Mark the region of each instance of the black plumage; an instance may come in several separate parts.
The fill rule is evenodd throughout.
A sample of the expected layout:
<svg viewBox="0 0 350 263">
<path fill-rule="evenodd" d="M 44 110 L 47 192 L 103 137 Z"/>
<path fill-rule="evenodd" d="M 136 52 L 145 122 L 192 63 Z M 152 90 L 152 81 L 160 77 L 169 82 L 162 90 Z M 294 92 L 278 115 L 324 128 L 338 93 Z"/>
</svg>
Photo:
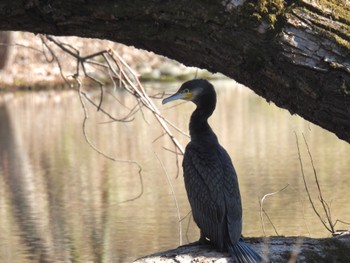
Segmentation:
<svg viewBox="0 0 350 263">
<path fill-rule="evenodd" d="M 185 185 L 189 201 L 191 206 L 194 219 L 200 229 L 201 236 L 199 242 L 208 242 L 221 251 L 227 251 L 239 262 L 261 262 L 262 258 L 255 252 L 241 239 L 242 225 L 242 211 L 241 200 L 237 176 L 230 157 L 226 151 L 219 143 L 217 137 L 211 128 L 207 121 L 214 111 L 216 106 L 216 93 L 213 86 L 207 80 L 196 79 L 184 83 L 175 94 L 163 100 L 163 104 L 174 100 L 181 99 L 192 101 L 197 106 L 191 117 L 189 125 L 191 140 L 187 146 L 184 155 L 183 166 Z"/>
</svg>

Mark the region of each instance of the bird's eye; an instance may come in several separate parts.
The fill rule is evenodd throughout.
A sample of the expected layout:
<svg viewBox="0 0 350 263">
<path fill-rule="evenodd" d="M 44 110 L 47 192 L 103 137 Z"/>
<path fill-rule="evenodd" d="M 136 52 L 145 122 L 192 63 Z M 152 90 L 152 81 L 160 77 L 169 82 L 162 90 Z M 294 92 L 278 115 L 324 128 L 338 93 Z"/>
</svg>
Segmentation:
<svg viewBox="0 0 350 263">
<path fill-rule="evenodd" d="M 183 93 L 189 93 L 189 89 L 185 89 L 184 88 Z"/>
</svg>

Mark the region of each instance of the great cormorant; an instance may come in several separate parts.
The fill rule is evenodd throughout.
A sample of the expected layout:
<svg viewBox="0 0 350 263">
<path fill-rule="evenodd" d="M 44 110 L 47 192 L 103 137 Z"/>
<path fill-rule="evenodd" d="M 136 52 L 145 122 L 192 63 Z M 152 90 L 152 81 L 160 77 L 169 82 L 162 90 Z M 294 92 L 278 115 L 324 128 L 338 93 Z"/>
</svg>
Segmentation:
<svg viewBox="0 0 350 263">
<path fill-rule="evenodd" d="M 191 117 L 189 127 L 191 140 L 186 147 L 182 166 L 183 168 L 185 185 L 189 201 L 191 206 L 193 217 L 200 230 L 200 237 L 199 242 L 204 243 L 210 243 L 220 251 L 228 251 L 233 258 L 240 262 L 261 262 L 262 258 L 241 239 L 242 225 L 242 211 L 241 200 L 237 176 L 230 157 L 226 151 L 219 143 L 217 137 L 209 125 L 207 120 L 212 114 L 216 106 L 216 93 L 213 86 L 207 81 L 202 79 L 196 79 L 185 82 L 175 94 L 163 100 L 163 104 L 180 99 L 191 101 L 197 106 Z"/>
</svg>

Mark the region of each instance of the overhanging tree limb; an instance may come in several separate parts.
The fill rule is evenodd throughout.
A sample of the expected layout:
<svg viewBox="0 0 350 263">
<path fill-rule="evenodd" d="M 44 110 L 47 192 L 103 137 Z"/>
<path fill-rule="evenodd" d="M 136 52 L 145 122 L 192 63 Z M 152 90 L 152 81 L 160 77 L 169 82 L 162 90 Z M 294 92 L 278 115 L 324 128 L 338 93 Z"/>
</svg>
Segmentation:
<svg viewBox="0 0 350 263">
<path fill-rule="evenodd" d="M 15 0 L 0 2 L 0 30 L 17 30 L 58 35 L 72 35 L 107 39 L 142 48 L 176 59 L 186 64 L 224 73 L 252 89 L 267 100 L 333 132 L 340 138 L 350 143 L 350 3 L 345 0 L 309 0 L 293 1 L 272 0 L 248 1 L 201 1 L 197 0 L 161 1 L 82 1 L 78 0 L 56 1 L 32 1 Z"/>
</svg>

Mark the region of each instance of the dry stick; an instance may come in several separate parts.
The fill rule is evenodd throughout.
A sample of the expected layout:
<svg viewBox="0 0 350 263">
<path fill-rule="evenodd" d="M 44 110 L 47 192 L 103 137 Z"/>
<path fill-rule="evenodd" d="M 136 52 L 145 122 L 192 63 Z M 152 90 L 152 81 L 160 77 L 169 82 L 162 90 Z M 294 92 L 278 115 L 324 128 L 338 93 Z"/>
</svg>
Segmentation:
<svg viewBox="0 0 350 263">
<path fill-rule="evenodd" d="M 111 50 L 107 51 L 102 51 L 83 57 L 80 56 L 78 50 L 74 49 L 74 51 L 70 50 L 66 45 L 56 40 L 50 36 L 47 36 L 47 39 L 51 41 L 64 51 L 72 56 L 77 59 L 77 70 L 75 75 L 77 80 L 78 75 L 79 77 L 79 65 L 81 65 L 85 76 L 89 78 L 100 85 L 101 92 L 100 102 L 97 108 L 100 109 L 102 101 L 103 95 L 103 87 L 101 82 L 94 78 L 89 75 L 86 70 L 84 63 L 88 61 L 88 60 L 97 56 L 102 56 L 107 64 L 109 69 L 120 81 L 120 83 L 124 84 L 124 88 L 132 94 L 141 101 L 143 105 L 150 109 L 162 127 L 168 135 L 173 142 L 176 148 L 178 148 L 183 155 L 184 151 L 181 146 L 176 139 L 172 134 L 166 124 L 163 117 L 159 117 L 161 116 L 158 110 L 148 96 L 142 86 L 136 74 L 118 54 Z M 97 149 L 89 140 L 86 134 L 85 127 L 85 123 L 87 119 L 85 114 L 85 118 L 83 124 L 84 134 L 85 138 L 92 148 L 96 150 L 96 151 L 110 159 L 112 158 Z M 137 86 L 132 82 L 124 70 L 124 68 L 120 66 L 120 62 L 127 70 L 133 76 L 137 83 Z M 79 83 L 79 94 L 81 102 L 86 114 L 87 114 L 85 105 L 82 99 L 81 87 L 81 83 Z M 107 56 L 107 53 L 119 70 L 119 74 L 115 71 L 110 62 Z M 143 183 L 142 186 L 141 196 L 143 192 Z M 142 181 L 142 177 L 140 177 L 141 183 Z M 117 60 L 113 57 L 116 56 Z M 131 90 L 129 86 L 132 88 Z"/>
<path fill-rule="evenodd" d="M 100 91 L 100 98 L 98 106 L 97 111 L 99 111 L 102 105 L 103 100 L 104 90 L 103 91 L 104 84 L 100 81 L 93 77 L 88 74 L 86 70 L 85 65 L 82 60 L 81 65 L 85 76 L 91 80 L 99 85 Z"/>
<path fill-rule="evenodd" d="M 79 66 L 80 64 L 82 68 L 85 76 L 91 80 L 99 85 L 101 94 L 100 99 L 99 105 L 97 110 L 99 111 L 100 108 L 102 104 L 103 98 L 103 87 L 104 85 L 100 81 L 93 77 L 88 74 L 85 67 L 84 62 L 90 59 L 101 55 L 107 52 L 108 51 L 101 51 L 82 57 L 80 56 L 79 51 L 70 45 L 63 43 L 60 42 L 48 35 L 46 35 L 46 38 L 54 43 L 60 48 L 64 51 L 72 56 L 76 59 L 77 59 L 77 68 L 76 75 L 79 76 Z M 69 48 L 73 49 L 75 52 L 71 51 Z"/>
<path fill-rule="evenodd" d="M 107 52 L 102 55 L 104 59 L 107 64 L 106 68 L 108 69 L 110 77 L 111 78 L 113 83 L 114 83 L 114 88 L 116 91 L 117 86 L 116 82 L 115 82 L 112 74 L 116 75 L 115 76 L 119 81 L 119 87 L 122 87 L 122 76 L 120 71 L 119 69 L 119 73 L 114 70 L 114 67 L 112 67 L 110 62 L 108 58 L 108 56 L 111 57 L 110 52 Z M 116 64 L 117 68 L 121 68 L 120 67 L 119 63 L 116 63 L 112 57 L 112 61 Z"/>
<path fill-rule="evenodd" d="M 183 135 L 189 138 L 190 138 L 189 134 L 186 133 L 179 128 L 174 124 L 168 120 L 163 116 L 158 114 L 159 113 L 154 113 L 158 115 L 159 115 L 160 119 L 161 118 L 168 124 L 172 127 L 178 132 Z"/>
<path fill-rule="evenodd" d="M 189 216 L 188 223 L 186 229 L 186 237 L 188 243 L 189 241 L 188 233 L 189 231 L 191 222 L 193 217 L 192 212 L 191 210 L 189 213 L 190 215 Z"/>
<path fill-rule="evenodd" d="M 86 141 L 90 147 L 103 156 L 108 159 L 117 162 L 132 164 L 136 165 L 139 169 L 139 171 L 138 172 L 141 186 L 141 190 L 139 194 L 135 197 L 124 201 L 122 203 L 133 201 L 141 197 L 144 191 L 143 186 L 142 172 L 142 168 L 139 163 L 133 160 L 128 160 L 116 159 L 104 153 L 97 148 L 90 140 L 87 134 L 86 127 L 86 123 L 88 119 L 89 118 L 87 109 L 85 103 L 84 104 L 81 88 L 81 82 L 78 77 L 75 77 L 76 82 L 77 80 L 78 86 L 78 91 L 79 97 L 84 113 L 84 117 L 82 125 L 83 134 Z"/>
<path fill-rule="evenodd" d="M 97 56 L 101 56 L 105 57 L 105 53 L 109 53 L 106 50 L 104 51 L 97 52 L 93 54 L 84 57 L 80 57 L 79 55 L 79 51 L 73 47 L 67 44 L 59 42 L 50 36 L 46 36 L 47 39 L 51 41 L 55 44 L 65 52 L 74 57 L 77 61 L 77 67 L 76 71 L 75 76 L 79 76 L 79 65 L 81 64 L 83 69 L 84 75 L 98 84 L 100 88 L 101 92 L 100 101 L 98 105 L 97 106 L 97 111 L 99 111 L 101 107 L 103 96 L 103 84 L 99 81 L 88 74 L 84 65 L 85 64 L 83 63 L 88 61 L 90 64 L 91 62 L 87 60 Z M 69 84 L 63 74 L 62 71 L 59 61 L 57 57 L 54 53 L 53 51 L 42 38 L 42 40 L 44 44 L 56 60 L 59 66 L 61 75 L 64 80 Z M 96 106 L 96 105 L 92 100 L 88 98 L 88 97 L 85 93 L 83 94 L 89 101 L 89 102 Z M 104 111 L 103 112 L 114 121 L 118 120 L 112 117 Z M 67 46 L 75 51 L 74 52 L 68 49 L 66 46 Z M 125 117 L 120 121 L 124 121 L 127 117 Z M 99 66 L 103 66 L 102 64 L 98 64 Z"/>
<path fill-rule="evenodd" d="M 136 74 L 116 53 L 114 53 L 117 57 L 123 64 L 133 75 L 137 80 L 140 90 L 143 92 L 138 94 L 140 96 L 142 103 L 148 107 L 152 112 L 157 114 L 156 117 L 161 124 L 163 128 L 172 139 L 175 144 L 181 151 L 183 153 L 181 146 L 173 136 L 168 132 L 170 132 L 162 123 L 159 119 L 160 114 L 157 109 L 147 95 L 142 87 L 141 83 L 137 79 Z M 106 55 L 111 53 L 104 51 L 98 52 L 88 56 L 84 57 L 83 58 L 71 52 L 60 43 L 56 41 L 50 37 L 49 39 L 59 46 L 77 59 L 80 60 L 85 76 L 89 78 L 99 84 L 101 90 L 103 84 L 91 76 L 87 73 L 83 62 L 86 60 L 99 55 L 103 56 L 107 64 L 109 69 L 112 70 L 115 75 L 117 75 L 120 80 L 122 79 L 116 72 L 113 68 L 108 59 Z M 103 96 L 103 92 L 102 90 L 100 102 L 98 107 L 98 111 L 101 106 Z M 128 83 L 132 84 L 130 80 L 124 72 L 124 78 L 126 78 Z M 118 65 L 117 61 L 112 57 L 112 60 Z M 134 85 L 134 91 L 139 91 Z M 122 71 L 122 70 L 119 65 L 119 70 Z M 182 132 L 178 127 L 177 130 Z M 146 97 L 146 100 L 142 99 Z M 165 119 L 162 117 L 163 121 Z"/>
<path fill-rule="evenodd" d="M 176 162 L 176 174 L 175 178 L 177 179 L 180 173 L 179 157 L 179 155 L 183 155 L 182 153 L 178 153 L 178 148 L 174 147 L 175 149 L 176 150 L 172 150 L 167 148 L 163 146 L 162 148 L 167 151 L 171 152 L 171 153 L 175 154 L 176 159 L 175 164 Z M 160 136 L 162 136 L 166 134 L 165 132 L 163 135 Z"/>
<path fill-rule="evenodd" d="M 140 194 L 133 198 L 129 199 L 123 202 L 133 201 L 142 196 L 143 192 L 143 188 L 142 169 L 140 165 L 136 161 L 130 160 L 126 160 L 116 159 L 107 155 L 99 150 L 90 140 L 87 134 L 86 129 L 86 124 L 88 117 L 88 115 L 85 103 L 84 103 L 82 95 L 88 98 L 85 93 L 82 92 L 81 87 L 81 82 L 78 77 L 79 75 L 79 63 L 81 63 L 85 76 L 89 77 L 97 83 L 102 83 L 97 80 L 93 78 L 87 73 L 84 65 L 84 61 L 93 57 L 99 56 L 107 52 L 107 51 L 98 52 L 87 56 L 83 58 L 79 56 L 79 51 L 74 48 L 75 53 L 68 49 L 61 43 L 57 41 L 53 38 L 47 35 L 47 39 L 51 40 L 54 43 L 64 51 L 72 56 L 77 59 L 77 71 L 75 75 L 75 79 L 78 84 L 78 91 L 79 97 L 82 107 L 84 111 L 84 118 L 82 126 L 83 128 L 83 133 L 84 137 L 87 142 L 95 151 L 104 156 L 104 157 L 113 161 L 133 164 L 138 166 L 139 170 L 138 172 L 141 185 L 141 189 Z M 51 53 L 56 59 L 57 62 L 60 63 L 57 57 L 49 46 L 44 42 L 46 46 Z M 101 106 L 101 98 L 99 105 L 97 105 L 98 110 Z M 63 75 L 61 67 L 60 68 L 61 75 Z M 106 115 L 110 117 L 110 115 L 105 113 Z M 102 98 L 103 93 L 100 97 Z M 91 104 L 95 105 L 94 103 Z"/>
<path fill-rule="evenodd" d="M 119 70 L 120 74 L 117 73 L 109 60 L 107 55 L 111 56 L 108 51 L 108 53 L 102 55 L 106 62 L 108 66 L 108 70 L 109 74 L 115 84 L 112 73 L 119 79 L 120 84 L 124 84 L 124 88 L 135 97 L 137 101 L 138 101 L 136 105 L 139 106 L 138 108 L 134 107 L 135 110 L 136 108 L 135 112 L 130 111 L 129 115 L 131 116 L 132 115 L 139 111 L 140 111 L 143 117 L 143 118 L 146 122 L 148 125 L 148 123 L 144 117 L 144 114 L 142 110 L 142 105 L 147 106 L 143 100 L 141 98 L 143 97 L 138 95 L 136 97 L 134 90 L 129 89 L 127 83 L 131 84 L 130 83 L 130 81 L 128 79 L 126 84 L 122 78 L 123 78 L 122 70 L 120 65 L 112 56 L 111 58 L 114 63 L 115 63 Z"/>
<path fill-rule="evenodd" d="M 189 218 L 188 221 L 186 229 L 186 238 L 188 243 L 189 241 L 188 234 L 189 230 L 192 217 L 192 210 L 191 210 L 182 218 L 181 218 L 180 222 L 184 221 L 187 217 Z"/>
<path fill-rule="evenodd" d="M 350 223 L 337 219 L 336 219 L 335 223 L 333 223 L 330 206 L 328 204 L 324 199 L 322 195 L 322 193 L 317 175 L 310 149 L 309 148 L 308 144 L 304 135 L 305 134 L 301 134 L 303 135 L 304 142 L 306 146 L 310 160 L 312 165 L 314 176 L 318 191 L 319 195 L 318 199 L 322 205 L 324 211 L 329 225 L 329 227 L 327 227 L 326 223 L 325 223 L 315 209 L 315 207 L 312 202 L 312 206 L 314 211 L 318 216 L 320 220 L 327 230 L 333 234 L 331 235 L 336 235 L 335 226 L 338 222 L 340 222 L 344 224 L 350 225 Z M 301 161 L 299 148 L 298 146 L 299 160 Z M 307 187 L 306 188 L 307 192 L 309 196 L 309 200 L 310 200 L 310 196 Z M 306 184 L 306 182 L 304 178 L 304 184 Z M 297 141 L 297 147 L 298 145 L 298 139 Z"/>
<path fill-rule="evenodd" d="M 345 234 L 349 234 L 350 231 L 346 230 L 335 230 L 334 234 L 333 232 L 332 235 L 333 236 L 337 236 Z M 335 227 L 338 222 L 339 222 L 346 225 L 350 225 L 350 223 L 348 222 L 343 221 L 338 219 L 336 219 L 335 224 L 334 222 L 333 228 Z"/>
<path fill-rule="evenodd" d="M 181 145 L 178 141 L 173 135 L 169 129 L 166 122 L 165 122 L 163 118 L 160 117 L 161 114 L 145 92 L 141 84 L 136 76 L 136 75 L 120 56 L 116 53 L 112 51 L 114 55 L 116 55 L 119 61 L 121 61 L 126 68 L 131 72 L 136 79 L 137 80 L 139 89 L 138 90 L 134 84 L 133 84 L 125 73 L 123 69 L 121 67 L 121 72 L 128 81 L 138 95 L 141 97 L 142 101 L 145 101 L 145 106 L 149 108 L 154 114 L 157 120 L 168 135 L 175 145 L 180 151 L 184 155 L 184 151 Z"/>
<path fill-rule="evenodd" d="M 65 76 L 64 76 L 62 67 L 59 59 L 56 55 L 52 49 L 47 43 L 43 37 L 41 35 L 41 39 L 42 43 L 47 49 L 50 53 L 54 60 L 56 61 L 59 68 L 60 74 L 65 83 L 70 87 L 71 87 L 71 83 L 69 83 L 69 82 Z M 47 55 L 46 57 L 44 50 L 43 52 L 46 59 L 47 59 Z M 53 61 L 48 60 L 50 63 Z"/>
<path fill-rule="evenodd" d="M 106 93 L 109 95 L 121 105 L 125 108 L 129 110 L 132 110 L 132 108 L 131 108 L 125 104 L 111 92 L 107 90 Z M 138 105 L 136 104 L 137 105 L 133 107 L 135 107 Z"/>
<path fill-rule="evenodd" d="M 114 121 L 121 122 L 130 122 L 134 120 L 134 118 L 129 118 L 135 113 L 132 113 L 133 108 L 125 117 L 121 118 L 118 119 L 114 117 L 106 111 L 101 108 L 100 111 L 105 114 L 105 115 L 111 119 L 111 122 L 116 122 Z M 86 93 L 82 91 L 82 94 L 86 99 L 88 101 L 94 106 L 95 106 L 97 110 L 98 106 Z M 105 123 L 110 123 L 108 122 L 102 122 Z"/>
<path fill-rule="evenodd" d="M 41 50 L 37 48 L 31 47 L 33 46 L 29 46 L 22 44 L 16 43 L 12 44 L 6 43 L 0 43 L 0 46 L 15 47 L 21 47 L 25 48 L 30 49 L 39 53 L 43 53 L 43 50 Z"/>
<path fill-rule="evenodd" d="M 331 214 L 329 206 L 323 198 L 322 193 L 318 179 L 316 170 L 314 164 L 312 156 L 307 142 L 305 138 L 304 134 L 302 134 L 303 136 L 304 142 L 306 146 L 309 156 L 312 165 L 314 176 L 316 183 L 319 195 L 319 199 L 322 205 L 326 215 L 331 231 L 331 233 L 334 233 L 334 226 L 331 218 Z"/>
<path fill-rule="evenodd" d="M 176 208 L 177 212 L 179 227 L 179 244 L 181 247 L 182 243 L 182 229 L 181 218 L 178 203 L 174 189 L 168 174 L 165 168 L 163 163 L 160 159 L 156 152 L 154 152 L 155 155 L 161 165 L 162 168 L 166 176 L 168 184 L 172 194 Z"/>
<path fill-rule="evenodd" d="M 304 186 L 306 190 L 308 197 L 310 203 L 315 213 L 316 214 L 323 225 L 328 231 L 332 233 L 332 229 L 328 227 L 326 223 L 323 221 L 321 216 L 317 210 L 313 201 L 310 194 L 307 184 L 303 168 L 303 164 L 302 161 L 301 156 L 298 139 L 296 132 L 295 134 L 297 147 L 299 160 L 302 176 L 304 184 Z"/>
<path fill-rule="evenodd" d="M 180 171 L 179 158 L 176 146 L 175 149 L 176 152 L 175 154 L 176 160 L 176 168 L 177 166 L 176 174 L 175 178 L 177 179 L 179 177 Z"/>
<path fill-rule="evenodd" d="M 153 143 L 154 143 L 160 139 L 161 138 L 165 136 L 166 134 L 164 131 L 162 134 L 155 138 L 152 142 Z"/>
<path fill-rule="evenodd" d="M 118 119 L 109 114 L 109 113 L 102 108 L 100 108 L 100 111 L 106 115 L 111 119 L 114 121 L 123 122 L 130 122 L 134 120 L 135 119 L 126 119 L 130 116 L 125 116 L 124 118 Z M 97 108 L 98 108 L 98 106 L 85 92 L 81 91 L 81 93 L 85 98 L 88 101 L 94 106 Z"/>
<path fill-rule="evenodd" d="M 149 95 L 150 98 L 155 99 L 159 99 L 164 98 L 165 93 L 163 92 L 159 92 L 152 95 Z"/>
<path fill-rule="evenodd" d="M 276 234 L 276 236 L 280 236 L 278 232 L 276 227 L 275 226 L 267 213 L 263 208 L 262 211 L 267 218 L 270 223 L 272 226 Z M 263 228 L 264 235 L 266 236 L 265 230 Z M 259 200 L 259 204 L 261 204 L 260 202 Z"/>
<path fill-rule="evenodd" d="M 133 71 L 121 57 L 112 50 L 110 54 L 111 58 L 115 64 L 119 67 L 120 73 L 119 77 L 123 75 L 136 93 L 144 105 L 153 113 L 160 124 L 177 148 L 178 148 L 183 155 L 184 152 L 181 146 L 176 139 L 171 133 L 167 126 L 158 118 L 160 118 L 165 122 L 170 125 L 176 130 L 180 133 L 188 137 L 190 136 L 185 133 L 180 129 L 162 116 L 156 107 L 145 92 L 142 85 L 139 81 L 136 75 Z M 137 89 L 135 85 L 130 80 L 125 72 L 120 66 L 118 62 L 111 54 L 115 54 L 117 57 L 123 64 L 133 75 L 137 82 L 140 89 L 141 90 Z M 109 66 L 115 75 L 118 73 L 116 73 L 106 55 L 104 55 L 106 62 Z M 122 77 L 118 78 L 125 84 L 127 90 L 135 96 L 132 90 L 127 89 L 127 85 L 123 82 Z"/>
<path fill-rule="evenodd" d="M 289 185 L 289 184 L 287 185 L 281 189 L 275 192 L 269 193 L 264 195 L 261 199 L 259 203 L 260 205 L 260 212 L 261 222 L 264 234 L 266 237 L 265 226 L 264 228 L 263 211 L 263 204 L 266 197 L 274 195 L 279 193 L 286 189 Z M 278 235 L 278 233 L 275 227 L 269 217 L 267 216 L 269 220 L 275 230 L 276 234 Z M 264 213 L 267 215 L 266 212 Z"/>
<path fill-rule="evenodd" d="M 140 107 L 140 112 L 143 120 L 149 127 L 150 125 L 150 123 L 147 119 L 144 112 L 143 107 Z"/>
<path fill-rule="evenodd" d="M 136 97 L 141 97 L 139 93 L 138 95 L 133 89 L 130 89 L 128 83 L 132 88 L 133 83 L 128 78 L 125 72 L 120 64 L 121 64 L 118 60 L 113 57 L 113 54 L 111 50 L 110 50 L 105 54 L 103 56 L 108 67 L 112 72 L 119 80 L 120 82 L 120 86 L 123 86 L 125 90 L 129 92 L 131 94 Z M 119 73 L 115 71 L 115 70 L 108 58 L 109 57 L 119 70 Z"/>
<path fill-rule="evenodd" d="M 45 58 L 45 60 L 49 63 L 53 63 L 51 62 L 55 61 L 55 56 L 53 51 L 52 50 L 47 44 L 43 36 L 44 35 L 40 35 L 41 42 L 42 46 L 42 52 Z M 48 49 L 49 53 L 51 56 L 51 58 L 48 57 L 50 56 L 46 53 L 45 48 Z"/>
</svg>

